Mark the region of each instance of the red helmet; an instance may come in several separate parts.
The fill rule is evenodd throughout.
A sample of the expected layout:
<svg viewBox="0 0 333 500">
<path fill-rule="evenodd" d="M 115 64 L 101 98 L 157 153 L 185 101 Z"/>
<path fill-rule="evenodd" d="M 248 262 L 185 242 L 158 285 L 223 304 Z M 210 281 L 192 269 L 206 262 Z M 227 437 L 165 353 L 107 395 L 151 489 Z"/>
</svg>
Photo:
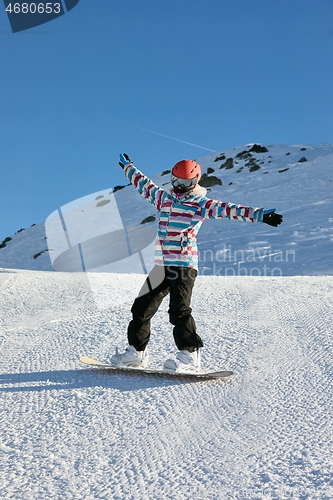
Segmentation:
<svg viewBox="0 0 333 500">
<path fill-rule="evenodd" d="M 198 183 L 201 177 L 201 169 L 200 165 L 193 160 L 182 160 L 174 165 L 172 172 L 172 177 L 171 181 L 173 186 L 182 188 L 185 190 L 189 190 L 194 188 Z"/>
</svg>

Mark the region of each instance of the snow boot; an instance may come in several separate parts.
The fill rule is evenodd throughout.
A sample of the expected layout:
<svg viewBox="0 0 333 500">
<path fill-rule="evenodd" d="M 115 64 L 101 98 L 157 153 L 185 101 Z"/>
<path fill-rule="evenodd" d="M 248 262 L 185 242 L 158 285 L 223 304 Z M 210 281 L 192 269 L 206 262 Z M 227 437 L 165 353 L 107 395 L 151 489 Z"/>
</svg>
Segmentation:
<svg viewBox="0 0 333 500">
<path fill-rule="evenodd" d="M 130 345 L 126 349 L 124 353 L 119 353 L 116 347 L 116 354 L 111 357 L 110 362 L 112 366 L 121 366 L 128 367 L 145 368 L 148 364 L 148 357 L 147 348 L 143 351 L 137 351 L 134 347 Z"/>
<path fill-rule="evenodd" d="M 174 372 L 180 373 L 185 372 L 183 373 L 190 372 L 199 372 L 201 368 L 201 362 L 200 349 L 198 349 L 193 352 L 190 352 L 186 350 L 179 350 L 175 358 L 176 359 L 167 359 L 164 364 L 164 370 Z"/>
</svg>

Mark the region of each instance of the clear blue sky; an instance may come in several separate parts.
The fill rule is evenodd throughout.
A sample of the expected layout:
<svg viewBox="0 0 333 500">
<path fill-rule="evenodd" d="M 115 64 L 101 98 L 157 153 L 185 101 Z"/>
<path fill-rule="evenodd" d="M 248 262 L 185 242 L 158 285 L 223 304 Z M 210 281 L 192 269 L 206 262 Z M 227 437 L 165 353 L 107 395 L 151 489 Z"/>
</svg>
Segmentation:
<svg viewBox="0 0 333 500">
<path fill-rule="evenodd" d="M 128 152 L 139 168 L 149 175 L 167 168 L 183 158 L 197 158 L 210 152 L 184 143 L 188 142 L 217 151 L 251 142 L 270 143 L 312 143 L 333 142 L 333 4 L 332 0 L 81 0 L 76 7 L 60 18 L 35 28 L 13 34 L 2 1 L 0 7 L 0 241 L 20 229 L 45 220 L 49 214 L 62 205 L 82 196 L 127 182 L 118 165 L 119 152 Z M 141 129 L 146 129 L 184 141 L 179 142 Z"/>
</svg>

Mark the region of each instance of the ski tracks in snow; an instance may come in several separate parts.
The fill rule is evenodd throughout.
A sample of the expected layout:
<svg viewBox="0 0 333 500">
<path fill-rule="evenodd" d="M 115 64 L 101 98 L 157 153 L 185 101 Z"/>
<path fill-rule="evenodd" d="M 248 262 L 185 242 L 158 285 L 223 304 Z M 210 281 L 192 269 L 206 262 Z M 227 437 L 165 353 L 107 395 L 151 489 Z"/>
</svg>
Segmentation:
<svg viewBox="0 0 333 500">
<path fill-rule="evenodd" d="M 24 272 L 16 274 L 3 284 L 1 298 L 1 335 L 5 336 L 0 367 L 0 463 L 2 479 L 0 493 L 5 499 L 131 499 L 135 500 L 202 499 L 273 499 L 295 498 L 328 499 L 333 497 L 332 438 L 332 340 L 331 335 L 333 278 L 241 278 L 199 277 L 193 294 L 193 313 L 204 341 L 203 364 L 210 369 L 233 369 L 236 375 L 229 381 L 190 382 L 109 373 L 80 366 L 78 359 L 80 353 L 106 359 L 117 345 L 122 349 L 126 342 L 125 332 L 130 315 L 130 305 L 124 296 L 123 305 L 99 312 L 94 303 L 84 275 Z M 166 300 L 152 321 L 151 355 L 158 365 L 173 347 L 172 328 L 168 323 L 167 311 L 168 305 Z M 143 276 L 131 276 L 139 291 Z"/>
</svg>

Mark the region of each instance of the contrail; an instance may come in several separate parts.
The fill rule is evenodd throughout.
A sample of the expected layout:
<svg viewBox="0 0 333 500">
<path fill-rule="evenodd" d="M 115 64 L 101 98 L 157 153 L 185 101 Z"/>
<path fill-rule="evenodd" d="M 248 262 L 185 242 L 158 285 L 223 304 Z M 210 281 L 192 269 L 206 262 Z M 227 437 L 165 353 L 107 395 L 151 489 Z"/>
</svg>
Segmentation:
<svg viewBox="0 0 333 500">
<path fill-rule="evenodd" d="M 111 117 L 105 115 L 101 115 L 119 123 L 141 130 L 163 137 L 179 142 L 195 147 L 212 152 L 216 153 L 217 151 L 192 143 L 164 134 L 142 127 L 126 122 L 117 120 Z"/>
</svg>

